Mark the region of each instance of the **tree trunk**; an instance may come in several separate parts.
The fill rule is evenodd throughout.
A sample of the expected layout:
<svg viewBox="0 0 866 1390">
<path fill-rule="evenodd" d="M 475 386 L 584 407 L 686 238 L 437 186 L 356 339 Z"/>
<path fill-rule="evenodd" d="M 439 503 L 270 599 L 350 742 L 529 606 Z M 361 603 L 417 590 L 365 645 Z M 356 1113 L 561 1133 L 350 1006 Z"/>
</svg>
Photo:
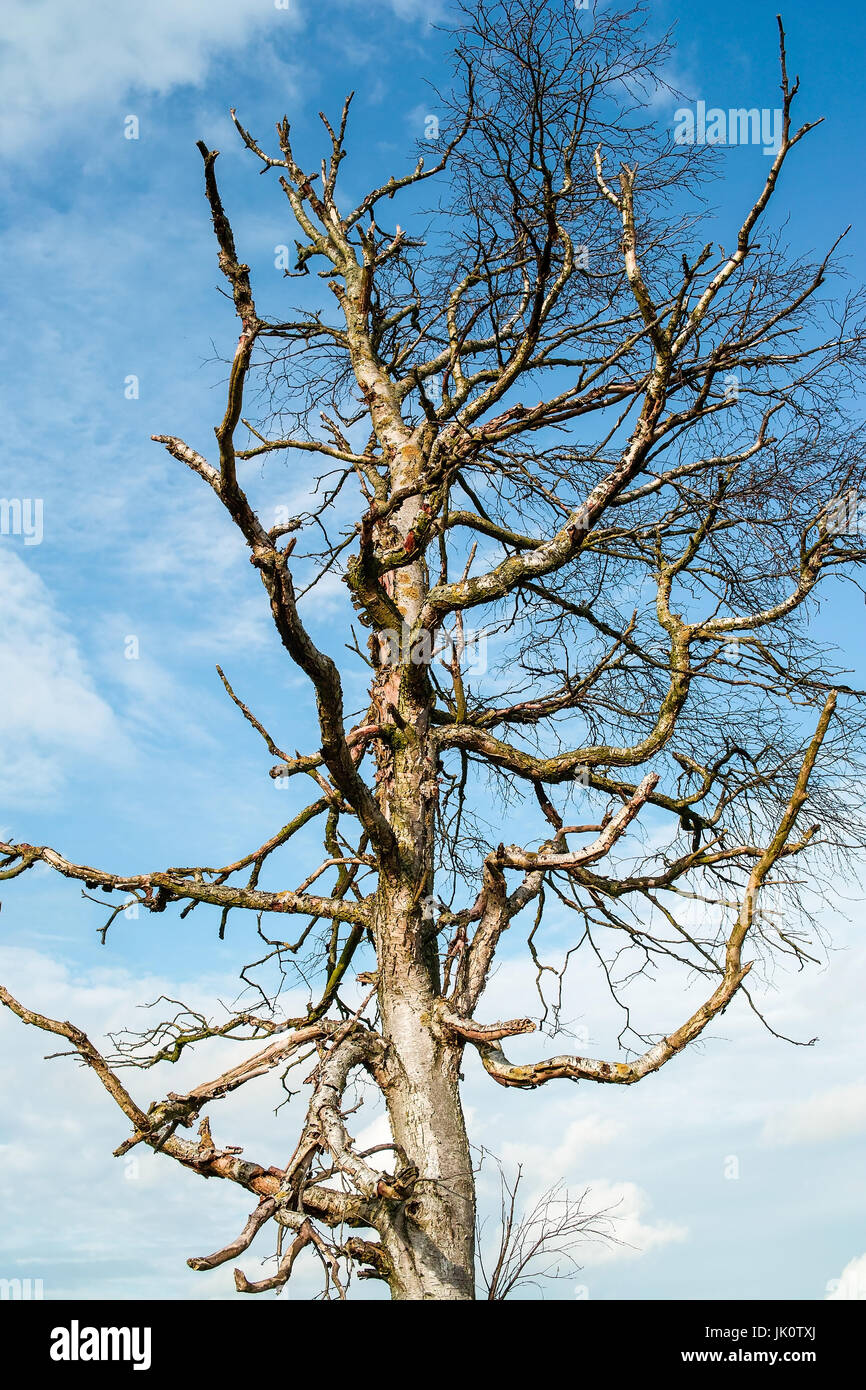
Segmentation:
<svg viewBox="0 0 866 1390">
<path fill-rule="evenodd" d="M 383 891 L 377 933 L 382 1031 L 388 1043 L 387 1063 L 389 1079 L 386 1095 L 390 1123 L 400 1162 L 416 1167 L 419 1174 L 406 1201 L 394 1203 L 394 1223 L 381 1237 L 392 1266 L 391 1290 L 393 1299 L 473 1300 L 474 1296 L 474 1180 L 459 1092 L 460 1049 L 431 1027 L 438 971 L 429 922 L 408 885 L 400 885 L 395 892 Z"/>
<path fill-rule="evenodd" d="M 462 1044 L 437 1028 L 434 1007 L 441 986 L 435 917 L 432 907 L 437 769 L 429 738 L 430 683 L 424 661 L 413 664 L 404 650 L 398 661 L 386 642 L 380 649 L 383 658 L 372 694 L 381 718 L 393 726 L 391 738 L 378 746 L 377 801 L 396 836 L 396 850 L 392 863 L 381 873 L 375 926 L 381 1030 L 388 1044 L 386 1101 L 399 1163 L 418 1174 L 404 1201 L 394 1201 L 393 1224 L 381 1234 L 392 1268 L 391 1288 L 394 1299 L 472 1300 L 474 1296 L 474 1178 L 458 1088 Z M 416 595 L 426 576 L 415 574 Z"/>
</svg>

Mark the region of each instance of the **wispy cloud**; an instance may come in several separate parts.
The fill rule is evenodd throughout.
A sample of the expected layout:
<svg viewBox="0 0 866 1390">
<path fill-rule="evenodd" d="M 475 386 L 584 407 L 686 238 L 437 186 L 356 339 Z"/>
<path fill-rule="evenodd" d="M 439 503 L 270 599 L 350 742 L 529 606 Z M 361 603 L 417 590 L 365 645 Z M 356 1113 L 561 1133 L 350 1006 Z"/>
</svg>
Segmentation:
<svg viewBox="0 0 866 1390">
<path fill-rule="evenodd" d="M 10 547 L 7 539 L 0 546 L 0 604 L 4 613 L 0 636 L 0 685 L 3 715 L 0 725 L 0 795 L 13 795 L 18 805 L 54 794 L 64 780 L 64 768 L 77 758 L 97 759 L 110 766 L 129 751 L 126 738 L 110 706 L 98 693 L 78 645 L 41 579 Z"/>
<path fill-rule="evenodd" d="M 762 1134 L 762 1142 L 769 1145 L 785 1145 L 827 1143 L 866 1131 L 866 1083 L 857 1082 L 838 1086 L 796 1102 L 778 1108 L 767 1117 Z"/>
<path fill-rule="evenodd" d="M 828 1288 L 827 1299 L 833 1301 L 866 1301 L 866 1253 L 851 1260 L 844 1268 L 840 1277 L 830 1281 Z"/>
<path fill-rule="evenodd" d="M 258 33 L 298 22 L 294 0 L 279 10 L 271 0 L 148 0 L 147 4 L 120 5 L 114 0 L 91 0 L 87 5 L 71 5 L 55 0 L 35 5 L 31 0 L 10 0 L 5 7 L 3 41 L 0 47 L 0 88 L 4 92 L 0 145 L 7 154 L 26 154 L 36 145 L 51 144 L 61 123 L 66 133 L 71 118 L 79 121 L 93 109 L 107 108 L 133 92 L 164 95 L 179 86 L 201 84 L 215 56 L 225 49 L 243 46 Z"/>
<path fill-rule="evenodd" d="M 662 1218 L 651 1216 L 652 1203 L 647 1193 L 635 1183 L 604 1180 L 591 1180 L 586 1184 L 589 1190 L 587 1204 L 592 1210 L 607 1213 L 613 1221 L 613 1233 L 618 1243 L 595 1242 L 580 1254 L 581 1262 L 586 1265 L 606 1264 L 619 1259 L 635 1258 L 672 1243 L 684 1242 L 688 1237 L 688 1230 L 684 1225 Z"/>
</svg>

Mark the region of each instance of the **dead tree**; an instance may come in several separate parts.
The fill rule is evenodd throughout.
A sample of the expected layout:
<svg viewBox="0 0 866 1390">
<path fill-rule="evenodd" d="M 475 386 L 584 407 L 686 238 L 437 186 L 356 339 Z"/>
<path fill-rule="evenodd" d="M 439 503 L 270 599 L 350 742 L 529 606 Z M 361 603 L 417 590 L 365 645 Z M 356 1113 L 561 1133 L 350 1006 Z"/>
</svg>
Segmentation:
<svg viewBox="0 0 866 1390">
<path fill-rule="evenodd" d="M 317 789 L 269 839 L 229 864 L 117 872 L 75 863 L 47 845 L 1 844 L 0 878 L 10 879 L 39 864 L 157 912 L 210 907 L 257 924 L 268 964 L 315 982 L 305 1016 L 287 1017 L 271 987 L 219 1024 L 186 1008 L 106 1056 L 78 1029 L 0 995 L 22 1021 L 66 1038 L 124 1112 L 132 1128 L 117 1153 L 142 1144 L 202 1175 L 241 1184 L 258 1202 L 239 1237 L 191 1266 L 202 1271 L 238 1257 L 269 1222 L 292 1236 L 274 1274 L 255 1282 L 235 1271 L 242 1293 L 283 1287 L 301 1249 L 320 1256 L 329 1290 L 342 1297 L 351 1267 L 388 1282 L 394 1299 L 473 1299 L 475 1182 L 459 1092 L 467 1048 L 501 1087 L 533 1088 L 560 1080 L 629 1086 L 658 1071 L 705 1031 L 736 996 L 751 1004 L 749 970 L 776 956 L 801 967 L 813 954 L 822 871 L 865 843 L 852 781 L 862 742 L 862 693 L 845 684 L 811 622 L 829 580 L 848 577 L 865 555 L 859 531 L 838 518 L 864 482 L 859 436 L 846 403 L 863 367 L 860 296 L 835 289 L 830 255 L 813 265 L 790 255 L 766 213 L 790 156 L 818 121 L 797 126 L 780 25 L 782 136 L 754 202 L 723 248 L 701 238 L 702 189 L 718 152 L 678 146 L 649 109 L 666 44 L 649 40 L 639 15 L 575 10 L 569 0 L 479 0 L 457 17 L 453 83 L 435 156 L 383 181 L 352 208 L 339 195 L 352 98 L 334 124 L 322 115 L 327 156 L 313 168 L 298 153 L 286 118 L 271 145 L 234 122 L 255 166 L 278 184 L 297 234 L 294 275 L 319 275 L 316 306 L 264 316 L 216 184 L 217 151 L 200 146 L 219 260 L 241 326 L 213 454 L 170 434 L 153 436 L 212 492 L 245 540 L 287 656 L 309 680 L 320 746 L 293 754 L 290 719 L 274 739 L 221 672 L 229 696 L 267 744 L 274 777 Z M 705 983 L 702 1001 L 686 1019 L 659 1018 L 641 1033 L 626 1014 L 619 1055 L 508 1060 L 507 1039 L 542 1026 L 555 1034 L 561 963 L 544 954 L 549 907 L 574 914 L 570 951 L 594 952 L 616 1001 L 632 977 L 665 966 Z M 288 1163 L 255 1162 L 213 1139 L 206 1110 L 258 1076 L 297 1065 L 310 1092 L 305 1121 Z M 260 1042 L 230 1072 L 142 1108 L 120 1080 L 120 1067 L 171 1060 L 217 1036 Z M 541 980 L 540 1018 L 485 1019 L 481 1000 L 503 935 L 527 921 L 527 1011 Z M 251 503 L 246 479 L 287 457 L 310 469 L 310 510 L 276 521 Z M 358 1075 L 382 1095 L 391 1127 L 390 1157 L 355 1150 L 345 1096 Z M 303 596 L 326 573 L 339 573 L 354 611 L 326 650 L 311 637 Z M 520 845 L 488 821 L 491 795 L 538 818 L 534 837 Z M 296 832 L 321 821 L 324 856 L 286 890 Z M 365 707 L 347 710 L 343 678 L 363 660 L 369 668 Z"/>
</svg>

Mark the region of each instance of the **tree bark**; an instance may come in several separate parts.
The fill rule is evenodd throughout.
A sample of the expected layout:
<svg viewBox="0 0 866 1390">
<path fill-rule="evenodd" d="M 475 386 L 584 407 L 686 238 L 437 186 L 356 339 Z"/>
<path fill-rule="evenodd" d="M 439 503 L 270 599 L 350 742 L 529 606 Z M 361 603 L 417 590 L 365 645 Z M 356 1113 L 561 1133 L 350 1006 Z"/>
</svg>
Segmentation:
<svg viewBox="0 0 866 1390">
<path fill-rule="evenodd" d="M 390 728 L 390 738 L 378 744 L 377 800 L 395 835 L 395 855 L 380 877 L 375 926 L 381 1030 L 386 1042 L 386 1099 L 392 1135 L 405 1170 L 418 1173 L 405 1200 L 395 1201 L 392 1220 L 381 1235 L 393 1271 L 390 1284 L 393 1299 L 467 1301 L 474 1300 L 475 1183 L 459 1091 L 462 1042 L 438 1027 L 434 1006 L 442 988 L 433 910 L 435 815 L 438 787 L 436 753 L 430 737 L 430 712 L 433 702 L 426 658 L 413 659 L 404 642 L 430 590 L 426 565 L 415 562 L 388 577 L 388 590 L 404 622 L 397 652 L 393 639 L 372 638 L 380 663 L 371 694 L 378 719 Z M 411 528 L 411 507 L 400 508 L 388 529 L 390 543 L 405 544 Z M 415 450 L 403 450 L 407 461 L 398 485 L 410 482 L 419 460 Z"/>
<path fill-rule="evenodd" d="M 405 1200 L 395 1202 L 393 1220 L 381 1235 L 392 1266 L 391 1290 L 393 1299 L 467 1301 L 474 1299 L 474 1179 L 459 1093 L 460 1048 L 435 1030 L 433 1010 L 436 995 L 435 958 L 430 949 L 430 927 L 405 883 L 383 890 L 377 928 L 381 1028 L 387 1043 L 386 1063 L 389 1077 L 386 1098 L 391 1129 L 401 1160 L 418 1174 Z"/>
</svg>

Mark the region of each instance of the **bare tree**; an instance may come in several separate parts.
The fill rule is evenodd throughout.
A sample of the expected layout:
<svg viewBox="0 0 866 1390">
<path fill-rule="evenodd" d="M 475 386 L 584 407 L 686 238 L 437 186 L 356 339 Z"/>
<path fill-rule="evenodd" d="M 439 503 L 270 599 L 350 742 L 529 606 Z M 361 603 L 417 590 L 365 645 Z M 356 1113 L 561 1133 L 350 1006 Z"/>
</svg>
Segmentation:
<svg viewBox="0 0 866 1390">
<path fill-rule="evenodd" d="M 329 1291 L 342 1297 L 351 1266 L 388 1282 L 394 1299 L 473 1299 L 475 1185 L 459 1091 L 467 1047 L 500 1087 L 534 1088 L 558 1080 L 630 1085 L 659 1070 L 702 1033 L 737 995 L 752 1003 L 746 979 L 757 961 L 811 959 L 823 882 L 865 842 L 851 781 L 862 744 L 862 693 L 848 687 L 809 625 L 831 580 L 849 577 L 865 550 L 838 510 L 863 487 L 862 452 L 847 402 L 863 366 L 862 301 L 833 284 L 834 264 L 795 259 L 764 216 L 791 153 L 818 122 L 797 125 L 780 24 L 782 133 L 754 202 L 724 249 L 699 236 L 715 152 L 676 144 L 651 111 L 668 44 L 650 38 L 641 14 L 579 11 L 567 0 L 479 0 L 457 16 L 453 80 L 436 157 L 384 180 L 352 208 L 338 193 L 352 98 L 334 124 L 323 115 L 327 155 L 314 170 L 297 152 L 285 118 L 271 147 L 234 121 L 256 167 L 277 181 L 296 226 L 296 275 L 319 274 L 316 307 L 263 316 L 216 184 L 217 152 L 199 145 L 220 263 L 241 325 L 212 461 L 175 435 L 153 436 L 212 491 L 246 541 L 287 656 L 310 680 L 320 745 L 303 755 L 274 740 L 220 670 L 227 692 L 276 760 L 269 775 L 317 790 L 272 837 L 229 864 L 119 873 L 75 863 L 48 846 L 1 844 L 0 877 L 9 879 L 40 863 L 81 882 L 158 912 L 209 905 L 257 922 L 260 958 L 243 973 L 253 993 L 219 1024 L 183 1005 L 145 1034 L 121 1036 L 107 1057 L 74 1025 L 47 1018 L 0 992 L 20 1020 L 66 1038 L 124 1112 L 133 1130 L 116 1152 L 144 1144 L 197 1173 L 242 1185 L 258 1202 L 239 1237 L 191 1266 L 205 1270 L 239 1256 L 269 1222 L 293 1237 L 273 1276 L 254 1282 L 235 1271 L 240 1292 L 281 1288 L 305 1247 L 321 1258 Z M 544 952 L 547 908 L 574 913 L 567 963 L 581 949 L 597 958 L 624 1013 L 619 1055 L 605 1060 L 568 1054 L 512 1063 L 502 1043 L 539 1025 L 556 1032 L 563 961 Z M 305 1119 L 288 1163 L 255 1162 L 213 1139 L 205 1110 L 274 1068 L 298 1067 L 310 1092 Z M 261 1043 L 228 1072 L 142 1108 L 119 1079 L 122 1065 L 146 1068 L 219 1037 Z M 527 991 L 539 983 L 540 1016 L 485 1022 L 477 1011 L 503 936 L 523 913 L 528 924 Z M 629 981 L 665 966 L 707 986 L 691 1016 L 639 1033 L 622 994 Z M 325 475 L 310 478 L 309 511 L 276 520 L 252 504 L 243 478 L 272 459 L 324 460 Z M 367 642 L 363 649 L 351 625 L 323 651 L 304 622 L 304 595 L 327 573 L 340 574 Z M 388 1108 L 390 1159 L 357 1151 L 350 1133 L 349 1089 L 364 1076 Z M 321 820 L 324 852 L 292 891 L 282 889 L 293 835 Z M 517 845 L 489 823 L 491 795 L 539 816 L 535 838 Z M 307 1015 L 286 1018 L 271 971 L 311 982 Z M 365 707 L 347 711 L 343 678 L 368 663 Z"/>
<path fill-rule="evenodd" d="M 569 1278 L 580 1271 L 575 1251 L 595 1241 L 618 1243 L 614 1234 L 615 1209 L 592 1213 L 587 1208 L 588 1189 L 575 1198 L 561 1180 L 550 1186 L 524 1209 L 519 1208 L 519 1191 L 524 1178 L 521 1165 L 511 1181 L 497 1160 L 500 1189 L 500 1208 L 497 1228 L 498 1239 L 486 1264 L 484 1256 L 485 1221 L 479 1220 L 476 1233 L 479 1272 L 487 1301 L 503 1301 L 528 1286 L 542 1289 L 547 1282 Z"/>
</svg>

